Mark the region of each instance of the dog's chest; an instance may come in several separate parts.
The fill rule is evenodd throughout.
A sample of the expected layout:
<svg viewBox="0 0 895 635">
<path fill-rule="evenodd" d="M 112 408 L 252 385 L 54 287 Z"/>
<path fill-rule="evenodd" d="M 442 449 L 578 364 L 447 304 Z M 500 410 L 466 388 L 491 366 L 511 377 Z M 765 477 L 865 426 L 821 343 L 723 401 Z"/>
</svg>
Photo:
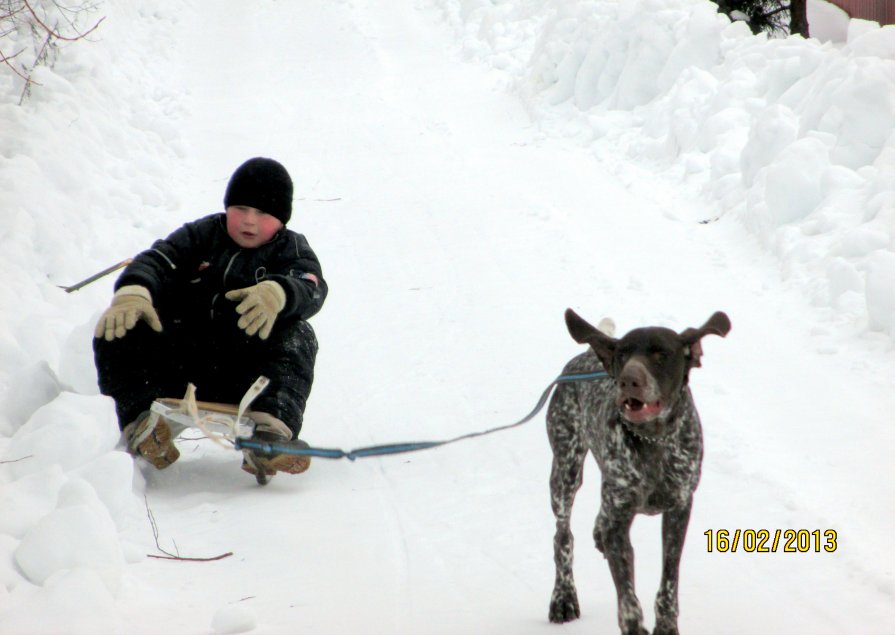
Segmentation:
<svg viewBox="0 0 895 635">
<path fill-rule="evenodd" d="M 611 381 L 604 380 L 585 387 L 579 395 L 582 415 L 584 436 L 601 469 L 604 501 L 610 505 L 627 506 L 632 505 L 641 513 L 653 514 L 686 504 L 697 486 L 701 469 L 702 449 L 701 427 L 692 403 L 688 398 L 673 431 L 667 438 L 653 441 L 638 437 L 621 421 L 614 401 L 615 387 Z"/>
</svg>

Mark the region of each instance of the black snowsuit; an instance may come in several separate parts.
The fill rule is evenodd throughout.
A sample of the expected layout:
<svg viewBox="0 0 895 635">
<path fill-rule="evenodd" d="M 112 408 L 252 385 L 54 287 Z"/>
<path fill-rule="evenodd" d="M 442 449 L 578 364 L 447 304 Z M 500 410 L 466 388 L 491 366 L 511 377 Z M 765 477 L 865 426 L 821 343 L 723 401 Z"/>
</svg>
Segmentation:
<svg viewBox="0 0 895 635">
<path fill-rule="evenodd" d="M 101 393 L 114 397 L 121 428 L 148 409 L 155 397 L 182 397 L 188 382 L 195 383 L 199 400 L 237 403 L 259 375 L 266 375 L 271 382 L 250 408 L 266 412 L 284 421 L 297 437 L 313 379 L 314 363 L 318 347 L 314 331 L 306 320 L 319 311 L 328 292 L 318 260 L 304 236 L 283 228 L 270 242 L 253 249 L 240 248 L 226 233 L 226 214 L 214 214 L 184 225 L 165 239 L 156 241 L 149 250 L 140 253 L 115 282 L 115 289 L 128 285 L 140 285 L 149 289 L 164 330 L 158 334 L 141 321 L 122 338 L 108 342 L 102 338 L 94 338 L 94 352 Z M 285 291 L 286 305 L 278 315 L 268 340 L 249 335 L 237 326 L 236 303 L 223 297 L 229 291 L 254 285 L 266 279 L 279 283 Z"/>
</svg>

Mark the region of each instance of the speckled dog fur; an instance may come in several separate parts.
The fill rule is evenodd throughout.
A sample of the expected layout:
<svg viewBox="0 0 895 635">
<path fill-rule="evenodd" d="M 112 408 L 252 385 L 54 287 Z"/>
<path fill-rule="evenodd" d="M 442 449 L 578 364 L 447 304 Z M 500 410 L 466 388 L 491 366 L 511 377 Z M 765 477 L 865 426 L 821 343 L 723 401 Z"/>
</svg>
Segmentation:
<svg viewBox="0 0 895 635">
<path fill-rule="evenodd" d="M 629 533 L 635 514 L 663 514 L 662 529 L 663 559 L 662 577 L 655 604 L 656 620 L 654 635 L 677 634 L 679 565 L 695 489 L 699 483 L 703 446 L 700 422 L 688 385 L 689 370 L 700 365 L 701 338 L 708 334 L 726 336 L 731 324 L 725 313 L 717 312 L 701 327 L 679 333 L 660 327 L 639 328 L 617 340 L 586 322 L 570 309 L 566 313 L 566 323 L 574 340 L 591 345 L 590 351 L 573 358 L 562 374 L 583 373 L 606 370 L 610 377 L 594 381 L 559 384 L 551 400 L 547 416 L 548 434 L 554 456 L 550 481 L 551 499 L 556 522 L 554 545 L 556 578 L 548 615 L 551 622 L 567 622 L 581 615 L 573 576 L 573 538 L 569 524 L 574 497 L 581 484 L 583 463 L 589 450 L 595 457 L 602 473 L 601 502 L 593 533 L 596 546 L 606 557 L 618 596 L 618 624 L 623 635 L 647 635 L 634 585 L 634 557 Z"/>
</svg>

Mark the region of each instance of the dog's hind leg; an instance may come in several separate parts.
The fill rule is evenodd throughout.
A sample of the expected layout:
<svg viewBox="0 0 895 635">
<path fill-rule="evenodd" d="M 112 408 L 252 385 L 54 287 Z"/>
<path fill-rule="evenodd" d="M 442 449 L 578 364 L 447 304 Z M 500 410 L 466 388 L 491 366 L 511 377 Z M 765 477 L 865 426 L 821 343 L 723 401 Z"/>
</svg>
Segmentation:
<svg viewBox="0 0 895 635">
<path fill-rule="evenodd" d="M 662 523 L 663 553 L 663 566 L 661 584 L 655 601 L 656 623 L 653 635 L 678 635 L 677 621 L 678 613 L 678 593 L 679 567 L 692 504 L 692 498 L 684 507 L 670 510 L 664 513 Z"/>
<path fill-rule="evenodd" d="M 551 505 L 556 519 L 556 530 L 554 538 L 554 558 L 556 570 L 555 584 L 549 608 L 549 621 L 556 623 L 568 622 L 581 616 L 573 574 L 573 554 L 574 540 L 570 526 L 571 511 L 576 494 L 582 483 L 583 464 L 587 453 L 587 447 L 574 423 L 576 415 L 570 407 L 562 406 L 562 394 L 556 394 L 547 415 L 548 435 L 553 452 L 553 460 L 550 479 Z"/>
</svg>

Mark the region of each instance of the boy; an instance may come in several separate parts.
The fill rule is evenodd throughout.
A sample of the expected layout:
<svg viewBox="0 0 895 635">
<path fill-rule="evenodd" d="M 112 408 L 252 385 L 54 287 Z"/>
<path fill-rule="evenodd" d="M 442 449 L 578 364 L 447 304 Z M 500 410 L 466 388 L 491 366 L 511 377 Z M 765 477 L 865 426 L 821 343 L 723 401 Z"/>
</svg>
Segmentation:
<svg viewBox="0 0 895 635">
<path fill-rule="evenodd" d="M 200 400 L 236 403 L 260 374 L 271 379 L 267 389 L 256 398 L 248 415 L 256 424 L 255 439 L 267 442 L 296 439 L 313 379 L 314 363 L 318 347 L 313 328 L 305 321 L 320 310 L 328 291 L 318 260 L 304 236 L 284 228 L 291 215 L 293 184 L 285 167 L 270 158 L 252 158 L 240 166 L 231 177 L 224 196 L 225 211 L 190 222 L 137 256 L 116 281 L 114 299 L 95 327 L 94 352 L 101 392 L 114 398 L 120 427 L 130 452 L 146 459 L 161 470 L 179 458 L 170 426 L 162 419 L 147 437 L 148 409 L 155 398 L 183 395 L 188 382 L 195 383 Z M 261 478 L 281 471 L 298 474 L 308 468 L 310 457 L 282 454 L 264 457 L 245 450 L 242 469 Z"/>
</svg>

